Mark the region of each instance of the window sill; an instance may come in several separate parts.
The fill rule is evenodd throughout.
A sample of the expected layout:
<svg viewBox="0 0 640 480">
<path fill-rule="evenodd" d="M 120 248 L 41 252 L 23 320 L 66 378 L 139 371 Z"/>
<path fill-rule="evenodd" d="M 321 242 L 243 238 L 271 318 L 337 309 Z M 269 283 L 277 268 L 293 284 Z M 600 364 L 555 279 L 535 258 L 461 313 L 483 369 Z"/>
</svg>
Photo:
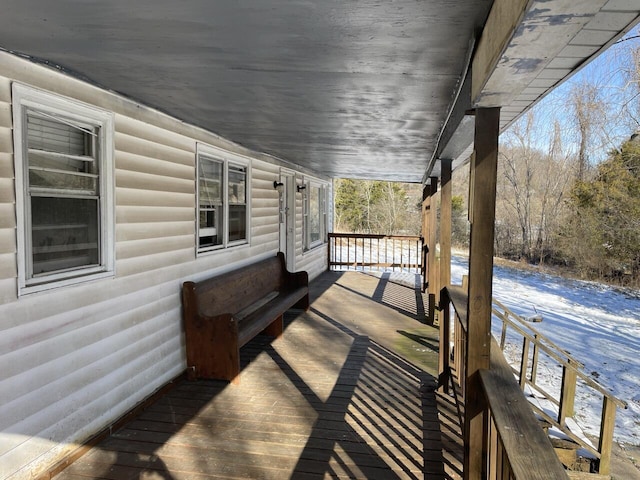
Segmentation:
<svg viewBox="0 0 640 480">
<path fill-rule="evenodd" d="M 89 273 L 58 280 L 51 280 L 47 281 L 44 277 L 41 281 L 32 281 L 25 285 L 19 287 L 18 295 L 23 296 L 52 290 L 60 288 L 78 285 L 115 277 L 115 271 L 102 271 L 95 273 Z"/>
<path fill-rule="evenodd" d="M 321 248 L 326 248 L 326 247 L 328 243 L 326 242 L 322 243 L 320 243 L 312 246 L 308 248 L 303 250 L 303 254 L 305 254 L 313 252 Z"/>
<path fill-rule="evenodd" d="M 240 241 L 236 243 L 229 244 L 225 247 L 221 245 L 214 247 L 202 249 L 198 249 L 196 252 L 196 257 L 200 257 L 212 255 L 227 252 L 245 247 L 248 248 L 251 244 L 247 241 Z"/>
</svg>

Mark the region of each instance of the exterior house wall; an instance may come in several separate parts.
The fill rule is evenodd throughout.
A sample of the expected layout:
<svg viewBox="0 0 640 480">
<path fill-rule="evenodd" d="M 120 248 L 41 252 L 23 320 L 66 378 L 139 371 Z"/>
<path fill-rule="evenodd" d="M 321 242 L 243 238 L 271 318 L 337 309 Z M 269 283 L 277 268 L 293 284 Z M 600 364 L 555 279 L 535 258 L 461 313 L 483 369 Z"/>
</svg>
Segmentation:
<svg viewBox="0 0 640 480">
<path fill-rule="evenodd" d="M 181 323 L 180 285 L 186 279 L 198 280 L 276 253 L 279 243 L 278 216 L 278 194 L 272 187 L 282 165 L 275 159 L 248 151 L 217 136 L 106 91 L 0 51 L 0 411 L 0 478 L 32 478 L 78 444 L 106 427 L 185 369 L 184 339 Z M 115 277 L 18 296 L 17 273 L 16 207 L 11 106 L 11 81 L 16 81 L 114 112 L 115 237 Z M 195 194 L 196 148 L 199 141 L 251 158 L 251 222 L 249 244 L 196 256 L 196 199 Z M 317 249 L 296 259 L 296 266 L 309 266 L 312 279 L 326 268 L 326 251 Z M 295 232 L 301 239 L 301 228 Z"/>
</svg>

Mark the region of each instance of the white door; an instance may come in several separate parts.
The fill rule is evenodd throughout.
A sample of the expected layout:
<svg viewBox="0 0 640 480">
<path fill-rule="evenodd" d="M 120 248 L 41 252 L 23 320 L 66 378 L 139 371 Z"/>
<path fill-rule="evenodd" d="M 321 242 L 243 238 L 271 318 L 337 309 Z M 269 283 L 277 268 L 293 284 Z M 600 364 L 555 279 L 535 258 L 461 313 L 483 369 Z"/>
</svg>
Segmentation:
<svg viewBox="0 0 640 480">
<path fill-rule="evenodd" d="M 293 173 L 282 171 L 280 180 L 284 185 L 284 189 L 280 197 L 280 243 L 279 248 L 285 255 L 288 271 L 294 271 L 295 263 L 295 233 L 294 229 L 295 223 L 295 219 L 294 215 L 295 209 L 295 177 Z"/>
</svg>

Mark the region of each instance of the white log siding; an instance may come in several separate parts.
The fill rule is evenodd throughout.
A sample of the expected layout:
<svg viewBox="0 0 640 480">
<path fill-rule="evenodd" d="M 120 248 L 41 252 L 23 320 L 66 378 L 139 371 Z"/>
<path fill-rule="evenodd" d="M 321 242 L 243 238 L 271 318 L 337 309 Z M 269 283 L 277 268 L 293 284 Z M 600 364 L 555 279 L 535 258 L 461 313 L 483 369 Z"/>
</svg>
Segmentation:
<svg viewBox="0 0 640 480">
<path fill-rule="evenodd" d="M 265 155 L 253 153 L 214 135 L 104 90 L 0 51 L 0 117 L 0 412 L 0 479 L 33 478 L 81 443 L 106 427 L 185 369 L 184 340 L 181 322 L 180 285 L 186 279 L 200 279 L 276 253 L 279 243 L 278 216 L 278 194 L 272 187 L 280 172 L 280 163 Z M 16 222 L 11 105 L 11 84 L 13 80 L 99 107 L 114 114 L 115 214 L 115 277 L 18 297 L 17 274 Z M 198 141 L 251 158 L 251 216 L 250 244 L 196 256 L 195 224 L 196 220 L 195 175 L 196 150 Z M 326 269 L 326 254 L 323 248 L 303 254 L 301 240 L 301 194 L 296 197 L 296 246 L 298 257 L 295 265 L 312 267 L 311 278 Z"/>
</svg>

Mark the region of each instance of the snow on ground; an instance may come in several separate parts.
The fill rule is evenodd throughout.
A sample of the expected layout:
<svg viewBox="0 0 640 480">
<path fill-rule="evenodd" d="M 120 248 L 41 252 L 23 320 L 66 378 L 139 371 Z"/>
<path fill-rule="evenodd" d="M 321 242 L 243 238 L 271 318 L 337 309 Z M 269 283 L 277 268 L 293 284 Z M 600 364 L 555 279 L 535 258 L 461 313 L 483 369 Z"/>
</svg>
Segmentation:
<svg viewBox="0 0 640 480">
<path fill-rule="evenodd" d="M 535 328 L 571 354 L 576 359 L 585 364 L 584 371 L 614 395 L 628 404 L 628 410 L 617 410 L 614 438 L 619 442 L 640 446 L 640 298 L 601 284 L 572 280 L 537 272 L 525 271 L 515 268 L 494 266 L 493 296 L 516 314 L 526 317 L 541 314 L 544 321 L 535 324 Z M 599 435 L 602 396 L 579 383 L 576 392 L 575 419 L 584 431 L 591 435 Z M 552 392 L 560 391 L 561 370 L 555 362 L 548 361 L 540 366 L 538 372 L 539 382 Z M 463 275 L 468 273 L 467 258 L 455 255 L 452 259 L 452 283 L 460 285 Z M 505 349 L 508 357 L 519 360 L 520 338 L 517 343 Z M 499 322 L 494 321 L 494 335 L 498 335 Z"/>
</svg>

